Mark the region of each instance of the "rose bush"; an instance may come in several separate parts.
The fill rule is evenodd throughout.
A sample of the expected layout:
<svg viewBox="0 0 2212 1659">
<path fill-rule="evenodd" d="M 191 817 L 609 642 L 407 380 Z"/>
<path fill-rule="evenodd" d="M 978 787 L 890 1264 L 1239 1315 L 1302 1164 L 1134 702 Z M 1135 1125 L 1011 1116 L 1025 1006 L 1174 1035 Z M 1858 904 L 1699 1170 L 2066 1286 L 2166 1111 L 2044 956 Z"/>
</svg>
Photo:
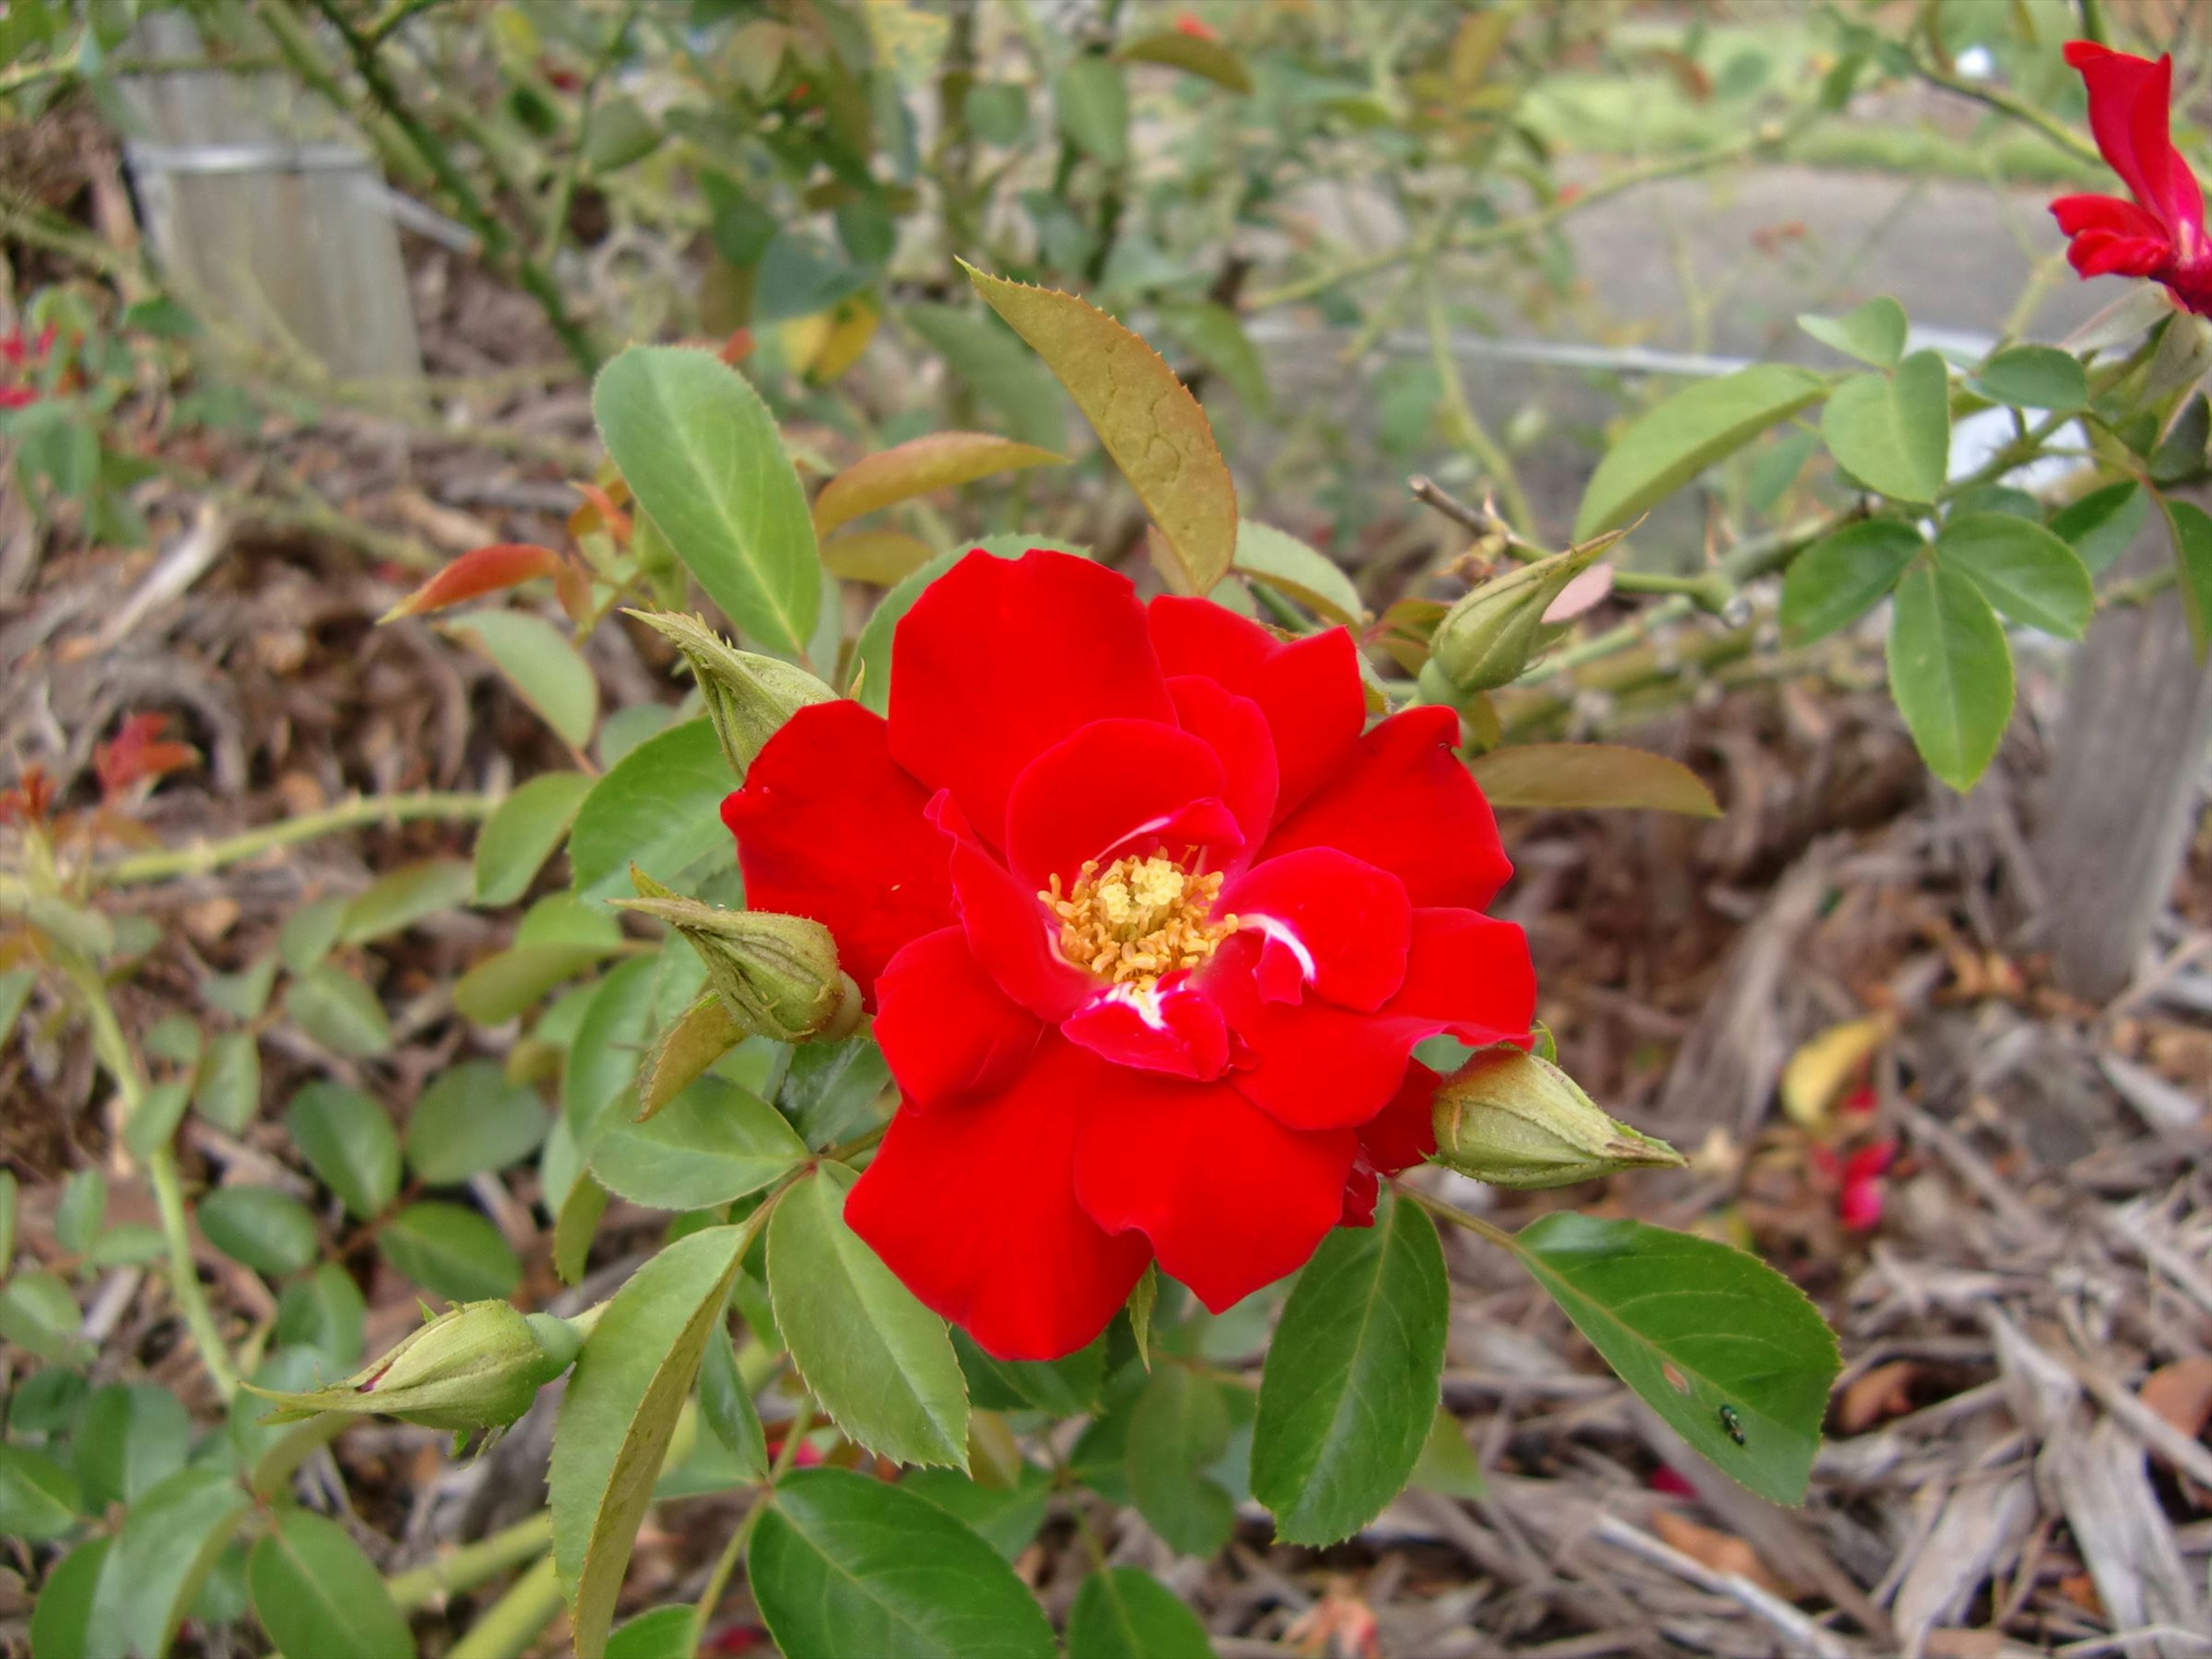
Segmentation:
<svg viewBox="0 0 2212 1659">
<path fill-rule="evenodd" d="M 1490 809 L 1455 751 L 1459 718 L 1446 708 L 1407 709 L 1364 732 L 1367 705 L 1352 640 L 1341 627 L 1289 643 L 1209 601 L 1166 596 L 1141 605 L 1128 579 L 1066 554 L 1039 549 L 1012 562 L 975 551 L 927 590 L 898 629 L 888 720 L 848 700 L 801 708 L 762 753 L 723 811 L 738 842 L 750 903 L 823 921 L 876 1012 L 875 1034 L 903 1097 L 887 1140 L 852 1193 L 847 1218 L 921 1298 L 1001 1358 L 1052 1359 L 1096 1338 L 1153 1258 L 1217 1311 L 1296 1269 L 1340 1219 L 1371 1220 L 1377 1182 L 1426 1153 L 1436 1074 L 1410 1060 L 1414 1043 L 1445 1033 L 1474 1046 L 1528 1041 L 1535 985 L 1522 930 L 1481 914 L 1510 872 Z"/>
</svg>

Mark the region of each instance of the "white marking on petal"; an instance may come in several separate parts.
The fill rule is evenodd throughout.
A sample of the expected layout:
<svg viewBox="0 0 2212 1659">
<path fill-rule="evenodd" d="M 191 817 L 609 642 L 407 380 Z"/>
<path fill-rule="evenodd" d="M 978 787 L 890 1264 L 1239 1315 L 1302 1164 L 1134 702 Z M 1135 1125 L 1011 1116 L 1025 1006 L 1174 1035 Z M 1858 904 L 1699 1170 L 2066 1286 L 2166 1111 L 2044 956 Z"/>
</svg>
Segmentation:
<svg viewBox="0 0 2212 1659">
<path fill-rule="evenodd" d="M 1316 966 L 1310 951 L 1289 925 L 1278 918 L 1266 915 L 1239 911 L 1237 916 L 1239 927 L 1251 928 L 1279 943 L 1291 951 L 1299 964 L 1303 980 L 1310 984 L 1316 977 Z"/>
</svg>

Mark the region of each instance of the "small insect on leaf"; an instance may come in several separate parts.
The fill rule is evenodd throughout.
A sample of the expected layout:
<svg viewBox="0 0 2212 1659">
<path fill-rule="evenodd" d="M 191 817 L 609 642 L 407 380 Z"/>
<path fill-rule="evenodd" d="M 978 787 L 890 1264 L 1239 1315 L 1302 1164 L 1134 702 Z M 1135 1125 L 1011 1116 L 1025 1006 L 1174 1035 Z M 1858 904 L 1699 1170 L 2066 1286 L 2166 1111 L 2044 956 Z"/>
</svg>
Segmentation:
<svg viewBox="0 0 2212 1659">
<path fill-rule="evenodd" d="M 1723 1403 L 1718 1408 L 1718 1417 L 1721 1426 L 1732 1442 L 1740 1447 L 1747 1444 L 1747 1438 L 1738 1413 L 1733 1406 Z"/>
</svg>

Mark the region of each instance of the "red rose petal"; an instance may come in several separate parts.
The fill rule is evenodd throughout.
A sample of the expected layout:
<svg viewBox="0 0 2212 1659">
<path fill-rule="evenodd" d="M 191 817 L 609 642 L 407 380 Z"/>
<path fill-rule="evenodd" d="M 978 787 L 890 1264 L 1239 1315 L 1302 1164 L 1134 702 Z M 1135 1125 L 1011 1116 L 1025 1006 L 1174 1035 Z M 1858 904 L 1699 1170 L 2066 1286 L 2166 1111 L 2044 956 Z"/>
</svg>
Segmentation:
<svg viewBox="0 0 2212 1659">
<path fill-rule="evenodd" d="M 1468 769 L 1453 751 L 1459 737 L 1458 716 L 1450 708 L 1421 707 L 1394 715 L 1362 738 L 1349 759 L 1306 805 L 1281 823 L 1260 854 L 1261 862 L 1308 846 L 1334 846 L 1399 877 L 1413 905 L 1485 908 L 1511 873 L 1492 811 Z"/>
<path fill-rule="evenodd" d="M 1248 850 L 1257 849 L 1273 823 L 1279 784 L 1274 743 L 1264 713 L 1250 699 L 1231 692 L 1214 680 L 1197 676 L 1176 676 L 1168 682 L 1182 728 L 1208 744 L 1222 766 L 1224 781 L 1219 793 L 1242 830 Z"/>
<path fill-rule="evenodd" d="M 1230 1074 L 1235 1087 L 1292 1129 L 1310 1130 L 1358 1126 L 1383 1109 L 1402 1086 L 1412 1048 L 1428 1036 L 1447 1032 L 1475 1047 L 1526 1039 L 1534 1006 L 1534 978 L 1522 929 L 1462 908 L 1417 908 L 1413 913 L 1405 983 L 1376 1013 L 1358 1014 L 1311 998 L 1297 1006 L 1268 1001 L 1232 961 L 1207 983 L 1234 1031 L 1251 1050 L 1255 1063 Z M 1258 947 L 1240 932 L 1223 945 L 1215 962 L 1237 953 L 1250 963 Z"/>
<path fill-rule="evenodd" d="M 721 815 L 737 839 L 750 908 L 807 916 L 829 927 L 837 943 L 841 967 L 858 982 L 872 1010 L 876 980 L 893 954 L 910 940 L 954 921 L 945 841 L 924 817 L 927 793 L 890 760 L 885 721 L 854 702 L 835 702 L 803 708 L 773 737 L 749 769 L 744 787 L 725 799 Z"/>
<path fill-rule="evenodd" d="M 1278 818 L 1295 808 L 1340 766 L 1364 725 L 1366 708 L 1355 647 L 1348 632 L 1340 628 L 1292 642 L 1279 641 L 1255 624 L 1207 600 L 1165 595 L 1152 600 L 1146 613 L 1160 661 L 1168 675 L 1206 677 L 1259 705 L 1273 734 L 1279 778 Z"/>
<path fill-rule="evenodd" d="M 1334 848 L 1312 846 L 1257 864 L 1224 890 L 1216 910 L 1238 917 L 1240 931 L 1255 931 L 1265 938 L 1256 969 L 1261 996 L 1278 1001 L 1297 1000 L 1308 983 L 1316 995 L 1348 1008 L 1373 1012 L 1398 991 L 1404 980 L 1413 915 L 1403 884 L 1396 877 Z"/>
<path fill-rule="evenodd" d="M 1013 1081 L 1033 1052 L 1045 1028 L 1035 1017 L 1006 997 L 975 960 L 962 927 L 950 927 L 911 940 L 891 958 L 876 983 L 879 1009 L 872 1030 L 909 1110 L 969 1094 L 997 1092 Z"/>
<path fill-rule="evenodd" d="M 1130 986 L 1117 986 L 1067 1018 L 1060 1028 L 1066 1038 L 1118 1065 L 1206 1082 L 1218 1077 L 1228 1064 L 1231 1039 L 1222 1014 L 1212 1000 L 1184 981 L 1147 994 Z"/>
<path fill-rule="evenodd" d="M 1060 957 L 1056 946 L 1057 922 L 1043 907 L 1034 885 L 1014 876 L 979 842 L 950 792 L 940 792 L 929 805 L 928 817 L 951 844 L 951 872 L 957 910 L 975 958 L 1009 998 L 1048 1023 L 1057 1024 L 1086 1003 L 1099 988 L 1096 978 Z"/>
<path fill-rule="evenodd" d="M 1152 1254 L 1142 1234 L 1105 1231 L 1076 1200 L 1073 1166 L 1077 1139 L 1086 1118 L 1116 1107 L 1115 1079 L 1139 1075 L 1108 1066 L 1060 1039 L 1048 1036 L 1021 1076 L 1001 1094 L 896 1115 L 882 1147 L 846 1200 L 845 1219 L 919 1298 L 941 1316 L 963 1327 L 986 1351 L 1002 1359 L 1043 1360 L 1062 1357 L 1094 1339 L 1124 1303 Z"/>
<path fill-rule="evenodd" d="M 1038 549 L 1013 562 L 974 551 L 926 589 L 895 631 L 890 701 L 890 751 L 898 763 L 932 789 L 950 788 L 979 836 L 993 847 L 1004 847 L 1006 799 L 1016 778 L 1038 755 L 1093 720 L 1122 716 L 1174 725 L 1175 713 L 1131 582 L 1116 573 L 1067 554 Z"/>
<path fill-rule="evenodd" d="M 1303 1134 L 1285 1128 L 1224 1085 L 1185 1083 L 1093 1062 L 1098 1073 L 1078 1096 L 1090 1104 L 1076 1155 L 1076 1190 L 1087 1212 L 1109 1230 L 1134 1229 L 1151 1240 L 1162 1267 L 1188 1286 L 1216 1313 L 1302 1266 L 1340 1215 L 1357 1140 L 1350 1130 Z"/>
<path fill-rule="evenodd" d="M 1092 722 L 1047 750 L 1021 772 L 1007 795 L 1005 843 L 1008 865 L 1031 890 L 1043 890 L 1055 875 L 1062 894 L 1071 890 L 1085 861 L 1107 864 L 1123 855 L 1147 856 L 1165 844 L 1175 857 L 1186 844 L 1218 846 L 1225 835 L 1231 853 L 1241 848 L 1242 832 L 1219 799 L 1224 771 L 1212 745 L 1176 726 L 1113 718 Z"/>
<path fill-rule="evenodd" d="M 1401 1088 L 1383 1109 L 1358 1128 L 1361 1163 L 1382 1176 L 1390 1176 L 1424 1162 L 1435 1152 L 1434 1099 L 1443 1077 L 1417 1060 L 1407 1065 Z"/>
</svg>

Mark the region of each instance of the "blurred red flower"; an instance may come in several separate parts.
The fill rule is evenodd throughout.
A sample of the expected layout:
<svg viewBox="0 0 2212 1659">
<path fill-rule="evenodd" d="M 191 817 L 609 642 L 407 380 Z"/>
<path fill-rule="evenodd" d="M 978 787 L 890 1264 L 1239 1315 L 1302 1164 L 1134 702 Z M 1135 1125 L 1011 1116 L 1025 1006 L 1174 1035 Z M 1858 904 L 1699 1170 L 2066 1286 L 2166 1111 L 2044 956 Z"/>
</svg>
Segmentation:
<svg viewBox="0 0 2212 1659">
<path fill-rule="evenodd" d="M 1083 1346 L 1103 1328 L 1153 1258 L 1217 1311 L 1300 1266 L 1334 1224 L 1371 1218 L 1376 1181 L 1425 1155 L 1435 1075 L 1409 1060 L 1415 1043 L 1442 1032 L 1477 1045 L 1528 1039 L 1535 983 L 1522 930 L 1481 914 L 1510 873 L 1490 809 L 1455 753 L 1457 716 L 1446 708 L 1413 708 L 1369 730 L 1354 644 L 1343 629 L 1287 643 L 1207 600 L 1164 597 L 1143 606 L 1127 579 L 1079 557 L 1036 550 L 1015 562 L 975 551 L 926 591 L 896 630 L 888 721 L 849 701 L 803 708 L 763 750 L 723 813 L 738 840 L 750 903 L 823 921 L 876 1015 L 875 1033 L 903 1096 L 886 1141 L 848 1198 L 847 1219 L 919 1297 L 1002 1358 L 1050 1358 Z"/>
<path fill-rule="evenodd" d="M 20 326 L 0 332 L 0 409 L 20 409 L 37 402 L 42 394 L 33 380 L 44 365 L 58 338 L 58 328 L 51 323 L 34 341 L 27 341 Z"/>
<path fill-rule="evenodd" d="M 2101 154 L 2130 191 L 2133 199 L 2087 194 L 2067 196 L 2053 201 L 2050 208 L 2069 241 L 2069 260 L 2083 277 L 2111 274 L 2151 278 L 2166 287 L 2180 306 L 2200 315 L 2212 315 L 2212 244 L 2207 243 L 2202 191 L 2194 173 L 2171 143 L 2169 121 L 2172 76 L 2170 56 L 2150 61 L 2079 40 L 2065 47 L 2066 62 L 2081 74 L 2087 89 L 2091 129 Z"/>
</svg>

